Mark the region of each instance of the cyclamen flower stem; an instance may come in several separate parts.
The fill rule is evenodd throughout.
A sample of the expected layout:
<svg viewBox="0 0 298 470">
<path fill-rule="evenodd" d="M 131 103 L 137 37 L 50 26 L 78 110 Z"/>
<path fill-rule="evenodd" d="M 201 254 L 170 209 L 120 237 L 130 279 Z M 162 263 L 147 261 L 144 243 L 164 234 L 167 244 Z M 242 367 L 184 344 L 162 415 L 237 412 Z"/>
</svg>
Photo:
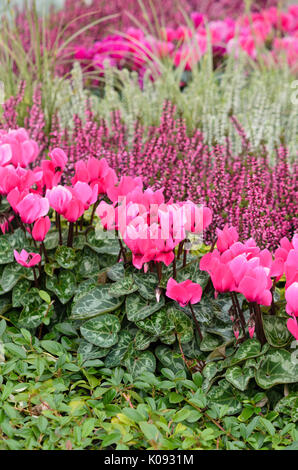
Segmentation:
<svg viewBox="0 0 298 470">
<path fill-rule="evenodd" d="M 185 357 L 182 347 L 179 335 L 177 333 L 176 336 L 178 343 L 181 354 L 182 359 L 188 369 L 189 369 L 188 363 Z"/>
<path fill-rule="evenodd" d="M 257 338 L 263 346 L 266 342 L 266 339 L 263 327 L 261 309 L 260 311 L 260 306 L 255 302 L 254 301 L 253 305 L 255 313 L 255 318 L 256 334 Z"/>
<path fill-rule="evenodd" d="M 45 260 L 47 263 L 48 261 L 48 257 L 47 252 L 45 247 L 44 242 L 41 242 L 41 247 L 44 254 Z"/>
<path fill-rule="evenodd" d="M 177 260 L 178 259 L 180 259 L 181 254 L 182 254 L 184 242 L 184 239 L 183 241 L 179 243 L 178 248 Z"/>
<path fill-rule="evenodd" d="M 246 336 L 245 325 L 245 321 L 242 310 L 240 308 L 238 300 L 236 295 L 234 292 L 230 292 L 231 297 L 233 304 L 234 309 L 236 317 L 240 320 L 241 327 L 242 327 L 243 334 L 244 338 Z"/>
<path fill-rule="evenodd" d="M 63 241 L 62 243 L 62 237 L 61 222 L 60 214 L 56 213 L 57 217 L 57 223 L 59 234 L 59 245 L 62 245 Z"/>
<path fill-rule="evenodd" d="M 272 287 L 271 289 L 272 299 L 270 311 L 271 311 L 271 315 L 275 315 L 276 313 L 274 299 L 274 294 L 276 283 L 276 278 L 274 278 Z"/>
<path fill-rule="evenodd" d="M 69 225 L 68 235 L 67 244 L 68 247 L 72 247 L 73 243 L 74 226 L 74 223 L 72 222 L 70 222 Z"/>
<path fill-rule="evenodd" d="M 125 249 L 123 245 L 120 237 L 118 235 L 118 239 L 120 248 L 120 252 L 122 255 L 124 264 L 128 263 L 127 262 L 126 254 Z"/>
<path fill-rule="evenodd" d="M 90 221 L 90 225 L 94 224 L 93 223 L 95 212 L 97 207 L 99 203 L 99 201 L 95 202 L 97 203 L 94 203 L 93 207 Z"/>
<path fill-rule="evenodd" d="M 183 255 L 183 267 L 185 267 L 187 262 L 187 251 L 185 248 Z"/>
<path fill-rule="evenodd" d="M 188 304 L 194 321 L 195 325 L 201 341 L 203 340 L 203 338 L 200 328 L 199 324 L 197 320 L 193 309 L 191 304 L 190 303 Z"/>
<path fill-rule="evenodd" d="M 173 264 L 173 277 L 176 281 L 177 274 L 176 265 L 176 258 L 174 255 Z"/>
<path fill-rule="evenodd" d="M 158 262 L 156 267 L 157 269 L 158 279 L 160 284 L 162 277 L 162 263 L 160 262 Z"/>
<path fill-rule="evenodd" d="M 39 288 L 38 287 L 38 281 L 36 273 L 35 267 L 33 267 L 32 266 L 34 279 L 35 287 Z"/>
</svg>

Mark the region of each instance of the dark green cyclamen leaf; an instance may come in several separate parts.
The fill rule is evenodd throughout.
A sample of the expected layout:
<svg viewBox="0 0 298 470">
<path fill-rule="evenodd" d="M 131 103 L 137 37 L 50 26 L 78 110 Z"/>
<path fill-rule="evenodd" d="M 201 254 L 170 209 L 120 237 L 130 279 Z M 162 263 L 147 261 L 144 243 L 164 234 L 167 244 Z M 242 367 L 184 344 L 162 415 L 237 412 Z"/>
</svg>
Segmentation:
<svg viewBox="0 0 298 470">
<path fill-rule="evenodd" d="M 268 342 L 271 346 L 279 348 L 284 347 L 289 343 L 292 337 L 287 327 L 287 318 L 269 315 L 264 315 L 264 313 L 262 317 L 263 321 L 263 325 L 266 338 Z"/>
<path fill-rule="evenodd" d="M 47 275 L 51 277 L 53 276 L 56 269 L 60 269 L 60 266 L 55 262 L 51 262 L 49 263 L 45 263 L 44 266 L 44 270 Z"/>
<path fill-rule="evenodd" d="M 260 360 L 259 366 L 255 372 L 255 378 L 258 385 L 264 389 L 268 389 L 278 384 L 296 383 L 298 378 L 298 364 L 295 356 L 286 350 L 282 349 L 276 350 L 272 349 Z"/>
<path fill-rule="evenodd" d="M 76 279 L 74 273 L 68 270 L 61 270 L 58 276 L 48 277 L 47 275 L 46 282 L 46 288 L 55 293 L 58 298 L 62 304 L 66 304 L 73 296 L 75 292 L 76 288 Z"/>
<path fill-rule="evenodd" d="M 254 358 L 264 353 L 261 350 L 261 345 L 259 341 L 255 339 L 248 339 L 240 345 L 238 349 L 232 358 L 228 358 L 225 362 L 229 365 L 235 365 L 241 362 L 250 358 Z"/>
<path fill-rule="evenodd" d="M 198 339 L 196 338 L 197 334 L 195 334 L 191 341 L 183 344 L 183 351 L 186 357 L 189 358 L 193 358 L 198 360 L 201 359 L 205 359 L 205 355 L 200 351 Z"/>
<path fill-rule="evenodd" d="M 210 381 L 212 378 L 216 376 L 216 374 L 220 372 L 221 370 L 220 366 L 219 368 L 219 363 L 215 362 L 209 362 L 211 363 L 207 363 L 203 369 L 202 373 L 204 377 L 205 378 Z"/>
<path fill-rule="evenodd" d="M 85 236 L 81 234 L 76 234 L 78 235 L 74 235 L 73 241 L 73 245 L 72 245 L 74 249 L 78 250 L 82 250 L 84 247 L 86 242 L 85 237 Z"/>
<path fill-rule="evenodd" d="M 144 274 L 145 273 L 138 272 L 138 273 L 134 275 L 135 284 L 137 285 L 140 294 L 144 299 L 148 300 L 152 300 L 156 298 L 156 288 L 158 285 L 158 279 L 156 275 L 152 273 L 148 273 Z"/>
<path fill-rule="evenodd" d="M 77 286 L 75 296 L 73 300 L 73 303 L 76 303 L 81 296 L 86 294 L 92 290 L 93 290 L 93 288 L 98 286 L 97 277 L 97 276 L 83 281 Z"/>
<path fill-rule="evenodd" d="M 173 306 L 173 307 L 168 308 L 167 312 L 171 321 L 174 325 L 175 332 L 179 338 L 181 343 L 186 343 L 192 340 L 194 333 L 193 321 L 181 310 Z"/>
<path fill-rule="evenodd" d="M 78 259 L 75 251 L 73 248 L 65 246 L 58 246 L 55 253 L 55 259 L 60 266 L 66 269 L 71 269 L 75 267 L 78 261 Z"/>
<path fill-rule="evenodd" d="M 155 348 L 155 354 L 156 356 L 164 367 L 167 368 L 171 370 L 175 373 L 179 371 L 180 372 L 185 373 L 184 368 L 185 370 L 185 366 L 182 357 L 181 359 L 181 354 L 178 354 L 168 347 L 166 346 L 160 345 Z"/>
<path fill-rule="evenodd" d="M 223 342 L 222 338 L 217 335 L 212 334 L 204 331 L 203 335 L 203 339 L 200 344 L 200 347 L 201 351 L 206 351 L 206 352 L 215 350 L 217 348 L 223 344 Z"/>
<path fill-rule="evenodd" d="M 168 334 L 175 329 L 175 324 L 171 320 L 165 307 L 154 313 L 149 317 L 143 320 L 136 322 L 136 325 L 143 330 L 153 336 L 159 336 Z"/>
<path fill-rule="evenodd" d="M 109 291 L 109 286 L 105 285 L 101 285 L 94 288 L 89 292 L 85 294 L 80 296 L 77 301 L 73 303 L 72 310 L 71 319 L 85 319 L 95 317 L 102 314 L 116 310 L 120 306 L 123 301 L 123 298 L 117 298 L 110 296 Z"/>
<path fill-rule="evenodd" d="M 293 392 L 287 396 L 282 398 L 277 404 L 274 409 L 277 413 L 281 413 L 287 415 L 291 417 L 291 421 L 295 423 L 298 421 L 298 398 L 297 393 Z"/>
<path fill-rule="evenodd" d="M 246 367 L 241 368 L 240 366 L 234 366 L 232 367 L 227 369 L 225 376 L 226 380 L 232 384 L 233 386 L 242 391 L 243 391 L 247 388 L 249 381 L 253 376 L 254 378 L 254 369 Z"/>
<path fill-rule="evenodd" d="M 10 297 L 5 296 L 1 296 L 0 299 L 0 315 L 2 315 L 9 311 L 12 306 Z"/>
<path fill-rule="evenodd" d="M 137 293 L 127 296 L 125 305 L 126 313 L 128 320 L 134 322 L 140 321 L 149 316 L 163 307 L 165 303 L 164 297 L 160 297 L 160 302 L 157 302 L 155 298 L 154 301 L 145 300 Z"/>
<path fill-rule="evenodd" d="M 138 288 L 134 282 L 133 276 L 129 276 L 122 279 L 111 285 L 109 291 L 112 296 L 117 297 L 128 295 L 138 290 Z"/>
<path fill-rule="evenodd" d="M 84 278 L 88 278 L 92 277 L 100 271 L 100 268 L 98 256 L 91 251 L 93 250 L 87 249 L 89 250 L 84 249 L 83 253 L 82 251 L 82 256 L 80 260 L 79 267 L 79 274 Z"/>
<path fill-rule="evenodd" d="M 79 345 L 77 353 L 81 355 L 82 356 L 84 361 L 96 359 L 99 359 L 106 356 L 109 353 L 110 349 L 108 348 L 100 348 L 87 341 L 83 340 L 82 339 Z"/>
<path fill-rule="evenodd" d="M 121 327 L 120 321 L 116 315 L 108 314 L 104 314 L 99 317 L 93 318 L 89 320 L 82 325 L 80 329 L 82 335 L 86 340 L 95 345 L 104 348 L 109 348 L 114 345 L 118 342 L 118 332 L 120 331 Z"/>
<path fill-rule="evenodd" d="M 138 352 L 134 355 L 129 355 L 124 359 L 124 364 L 130 374 L 135 378 L 139 376 L 145 372 L 149 372 L 154 373 L 156 366 L 156 360 L 152 352 L 148 351 L 141 351 L 143 352 Z"/>
<path fill-rule="evenodd" d="M 199 323 L 208 324 L 209 324 L 214 316 L 214 306 L 212 301 L 207 297 L 203 297 L 200 302 L 194 305 L 192 305 L 193 310 L 197 319 Z M 191 314 L 189 307 L 189 305 L 182 309 L 189 314 L 190 316 Z"/>
<path fill-rule="evenodd" d="M 133 340 L 133 336 L 127 331 L 124 330 L 119 333 L 119 338 L 118 343 L 114 346 L 112 348 L 108 354 L 105 360 L 105 367 L 109 368 L 114 367 L 120 366 L 125 355 L 127 351 Z"/>
<path fill-rule="evenodd" d="M 155 342 L 157 339 L 157 337 L 154 337 L 148 333 L 144 331 L 140 330 L 139 329 L 134 339 L 134 345 L 136 350 L 144 350 L 148 348 L 151 342 Z"/>
<path fill-rule="evenodd" d="M 199 267 L 199 261 L 194 261 L 182 268 L 177 271 L 177 281 L 180 282 L 190 279 L 192 280 L 192 282 L 200 284 L 203 290 L 205 288 L 208 282 L 209 278 L 209 274 L 205 271 L 201 271 Z"/>
<path fill-rule="evenodd" d="M 242 406 L 241 399 L 243 398 L 243 394 L 235 389 L 227 380 L 223 379 L 219 381 L 218 385 L 214 386 L 209 390 L 208 395 L 208 403 L 210 407 L 214 403 L 223 406 L 227 406 L 227 415 L 233 415 L 241 412 Z"/>
<path fill-rule="evenodd" d="M 1 286 L 4 292 L 9 292 L 17 283 L 21 278 L 25 278 L 30 280 L 34 280 L 34 277 L 32 268 L 26 268 L 16 263 L 13 263 L 6 265 L 3 271 L 1 279 Z M 38 274 L 38 270 L 36 270 L 37 276 Z"/>
<path fill-rule="evenodd" d="M 90 248 L 98 253 L 103 254 L 115 255 L 116 257 L 118 254 L 120 249 L 119 242 L 117 238 L 108 238 L 109 234 L 108 236 L 102 239 L 100 238 L 96 238 L 96 232 L 93 230 L 88 233 L 87 238 L 87 243 Z M 104 235 L 107 232 L 103 232 Z"/>
<path fill-rule="evenodd" d="M 47 322 L 53 314 L 54 310 L 52 305 L 50 306 L 42 300 L 38 293 L 38 289 L 33 289 L 25 294 L 22 301 L 24 306 L 19 317 L 18 322 L 18 326 L 24 328 L 28 329 L 32 329 L 38 327 L 42 323 Z"/>
<path fill-rule="evenodd" d="M 161 334 L 159 338 L 161 342 L 167 345 L 169 345 L 174 344 L 176 340 L 176 336 L 174 331 L 168 333 L 163 335 L 162 336 Z"/>
<path fill-rule="evenodd" d="M 8 235 L 7 238 L 8 240 L 12 251 L 15 249 L 19 251 L 21 249 L 27 244 L 27 240 L 26 236 L 21 228 L 17 228 L 19 229 L 14 230 L 14 232 Z"/>
<path fill-rule="evenodd" d="M 59 235 L 58 231 L 54 230 L 56 231 L 49 231 L 46 236 L 44 242 L 45 247 L 47 251 L 55 249 L 58 246 L 59 242 Z"/>
<path fill-rule="evenodd" d="M 13 262 L 14 260 L 13 250 L 8 240 L 1 236 L 0 239 L 0 264 L 7 264 Z"/>
<path fill-rule="evenodd" d="M 124 266 L 122 262 L 121 264 L 120 262 L 115 264 L 112 266 L 108 267 L 107 271 L 107 275 L 109 279 L 113 281 L 117 281 L 123 278 L 124 278 L 125 274 Z"/>
<path fill-rule="evenodd" d="M 110 267 L 108 266 L 114 265 L 117 261 L 118 257 L 116 255 L 104 254 L 100 254 L 99 259 L 99 263 L 101 268 L 105 269 L 105 271 Z"/>
</svg>

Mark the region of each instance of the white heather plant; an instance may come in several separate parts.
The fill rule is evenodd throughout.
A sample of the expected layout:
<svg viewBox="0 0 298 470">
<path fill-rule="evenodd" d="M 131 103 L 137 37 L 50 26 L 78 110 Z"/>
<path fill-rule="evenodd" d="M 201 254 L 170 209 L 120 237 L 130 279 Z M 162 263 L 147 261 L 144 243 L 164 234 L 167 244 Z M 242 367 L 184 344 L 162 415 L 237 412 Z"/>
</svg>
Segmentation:
<svg viewBox="0 0 298 470">
<path fill-rule="evenodd" d="M 291 85 L 294 80 L 288 70 L 268 69 L 259 70 L 255 68 L 247 72 L 240 60 L 237 65 L 230 59 L 225 70 L 206 72 L 207 65 L 203 63 L 201 69 L 194 72 L 192 79 L 182 91 L 179 86 L 180 78 L 177 72 L 166 68 L 161 76 L 154 82 L 145 77 L 142 89 L 139 84 L 137 75 L 126 70 L 118 71 L 107 69 L 101 80 L 105 83 L 91 90 L 83 86 L 83 75 L 78 64 L 74 64 L 70 80 L 64 80 L 56 95 L 56 104 L 61 124 L 67 127 L 72 121 L 73 114 L 77 114 L 84 119 L 87 97 L 90 101 L 92 109 L 99 116 L 109 120 L 112 111 L 119 110 L 128 129 L 132 131 L 135 120 L 139 118 L 145 127 L 158 124 L 165 100 L 169 99 L 177 106 L 177 110 L 185 120 L 188 128 L 198 127 L 204 134 L 206 143 L 210 144 L 215 141 L 224 144 L 228 134 L 234 152 L 239 153 L 242 148 L 242 141 L 229 117 L 232 112 L 241 124 L 254 149 L 264 143 L 274 159 L 274 147 L 280 143 L 280 138 L 283 138 L 293 161 L 297 156 L 298 130 L 298 106 L 290 100 L 293 93 Z"/>
</svg>

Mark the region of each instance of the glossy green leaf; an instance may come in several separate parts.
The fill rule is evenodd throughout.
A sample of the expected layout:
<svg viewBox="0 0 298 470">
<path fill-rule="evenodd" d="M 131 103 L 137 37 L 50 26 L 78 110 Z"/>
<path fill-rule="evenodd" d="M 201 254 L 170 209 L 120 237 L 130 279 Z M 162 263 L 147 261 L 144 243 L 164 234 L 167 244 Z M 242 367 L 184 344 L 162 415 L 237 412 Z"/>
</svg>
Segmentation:
<svg viewBox="0 0 298 470">
<path fill-rule="evenodd" d="M 75 292 L 76 288 L 76 279 L 74 273 L 68 270 L 61 270 L 57 276 L 49 277 L 46 278 L 46 288 L 54 293 L 58 298 L 62 304 L 66 304 L 73 296 Z"/>
<path fill-rule="evenodd" d="M 174 323 L 168 314 L 167 309 L 164 307 L 159 310 L 151 315 L 151 316 L 137 322 L 136 323 L 137 326 L 149 334 L 153 336 L 160 336 L 168 334 L 176 328 Z"/>
<path fill-rule="evenodd" d="M 109 286 L 105 285 L 101 285 L 94 288 L 85 294 L 83 294 L 79 297 L 77 301 L 73 303 L 72 310 L 71 318 L 75 320 L 76 319 L 85 319 L 94 317 L 115 310 L 120 306 L 123 301 L 123 297 L 117 298 L 110 296 L 109 291 Z"/>
<path fill-rule="evenodd" d="M 137 354 L 127 356 L 124 361 L 124 364 L 128 371 L 133 377 L 139 377 L 142 373 L 146 372 L 150 372 L 154 373 L 156 366 L 156 360 L 152 352 L 148 351 L 141 351 L 135 353 Z"/>
<path fill-rule="evenodd" d="M 134 280 L 132 276 L 128 276 L 110 285 L 109 291 L 112 296 L 117 297 L 128 295 L 138 290 L 138 288 L 134 282 Z"/>
<path fill-rule="evenodd" d="M 286 350 L 282 349 L 273 350 L 273 348 L 262 358 L 255 372 L 255 378 L 258 385 L 264 389 L 268 389 L 278 384 L 283 384 L 296 383 L 298 378 L 298 364 L 292 354 Z"/>
<path fill-rule="evenodd" d="M 63 268 L 67 269 L 71 269 L 75 267 L 78 261 L 76 253 L 74 249 L 70 247 L 64 246 L 58 246 L 55 253 L 55 259 L 59 265 Z"/>
<path fill-rule="evenodd" d="M 254 377 L 254 369 L 246 367 L 241 368 L 240 366 L 234 366 L 232 367 L 227 369 L 225 376 L 226 380 L 232 384 L 233 386 L 242 391 L 246 389 L 251 378 Z"/>
<path fill-rule="evenodd" d="M 120 321 L 116 315 L 109 314 L 105 314 L 98 317 L 90 319 L 81 326 L 80 329 L 82 335 L 86 340 L 95 345 L 104 348 L 109 348 L 114 345 L 118 342 L 118 333 L 121 327 Z"/>
<path fill-rule="evenodd" d="M 264 332 L 268 342 L 271 346 L 281 348 L 286 346 L 290 341 L 292 337 L 291 334 L 287 328 L 287 318 L 270 315 L 264 315 L 264 313 L 262 317 L 263 321 Z"/>
<path fill-rule="evenodd" d="M 119 337 L 118 342 L 115 346 L 113 346 L 106 357 L 105 362 L 105 367 L 109 368 L 118 366 L 121 364 L 124 357 L 127 351 L 133 340 L 133 336 L 127 331 L 124 330 L 119 333 Z"/>
<path fill-rule="evenodd" d="M 13 262 L 14 260 L 13 250 L 8 240 L 6 239 L 2 236 L 0 236 L 0 265 L 3 264 L 7 264 Z"/>
<path fill-rule="evenodd" d="M 138 272 L 138 273 L 134 275 L 134 279 L 135 283 L 137 286 L 140 294 L 144 299 L 149 300 L 154 300 L 156 297 L 156 288 L 158 285 L 158 280 L 156 275 L 152 273 L 144 273 Z"/>
<path fill-rule="evenodd" d="M 164 306 L 165 301 L 164 297 L 160 297 L 160 302 L 157 302 L 155 298 L 152 301 L 143 299 L 138 293 L 134 293 L 126 297 L 126 301 L 125 308 L 127 317 L 129 321 L 136 322 L 144 319 L 160 309 Z"/>
<path fill-rule="evenodd" d="M 181 343 L 186 343 L 192 340 L 194 333 L 193 321 L 181 310 L 173 306 L 173 307 L 168 308 L 167 312 L 171 321 L 174 325 L 175 332 L 179 338 Z"/>
</svg>

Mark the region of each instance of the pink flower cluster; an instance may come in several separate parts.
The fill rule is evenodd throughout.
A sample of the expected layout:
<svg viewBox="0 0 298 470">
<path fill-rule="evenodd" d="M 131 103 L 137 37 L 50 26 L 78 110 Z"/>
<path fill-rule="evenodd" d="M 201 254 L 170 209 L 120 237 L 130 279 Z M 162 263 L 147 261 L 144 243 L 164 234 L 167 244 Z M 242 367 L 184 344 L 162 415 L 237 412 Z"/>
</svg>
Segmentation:
<svg viewBox="0 0 298 470">
<path fill-rule="evenodd" d="M 75 53 L 75 58 L 81 60 L 92 68 L 103 70 L 107 65 L 116 67 L 120 69 L 125 68 L 138 71 L 142 78 L 150 63 L 154 65 L 156 71 L 160 70 L 159 61 L 166 58 L 172 62 L 175 67 L 181 66 L 186 70 L 191 70 L 206 52 L 208 47 L 208 36 L 210 39 L 213 53 L 216 57 L 228 54 L 238 54 L 241 48 L 252 60 L 257 58 L 259 49 L 266 50 L 273 60 L 277 61 L 280 55 L 285 55 L 289 65 L 293 67 L 297 65 L 298 55 L 298 6 L 292 5 L 287 12 L 279 11 L 275 6 L 249 15 L 243 15 L 235 20 L 229 17 L 222 20 L 209 21 L 203 14 L 196 12 L 191 13 L 193 28 L 182 26 L 176 28 L 166 27 L 161 30 L 161 37 L 145 34 L 143 30 L 131 27 L 127 29 L 124 35 L 109 35 L 102 39 L 95 41 L 92 47 L 78 46 Z"/>
<path fill-rule="evenodd" d="M 204 255 L 200 262 L 200 269 L 209 273 L 216 293 L 233 292 L 241 293 L 248 301 L 259 305 L 270 306 L 272 302 L 272 290 L 276 282 L 285 274 L 286 278 L 286 311 L 291 317 L 287 323 L 288 328 L 294 337 L 298 340 L 298 326 L 297 322 L 298 312 L 298 234 L 294 235 L 291 243 L 286 237 L 281 240 L 279 248 L 275 251 L 274 256 L 266 249 L 261 250 L 252 238 L 243 243 L 239 242 L 237 230 L 233 227 L 225 226 L 223 230 L 217 229 L 217 236 L 216 249 Z M 254 321 L 254 313 L 250 321 Z"/>
<path fill-rule="evenodd" d="M 117 230 L 132 253 L 134 266 L 140 270 L 145 264 L 145 270 L 149 269 L 147 264 L 152 261 L 156 263 L 162 262 L 167 266 L 173 262 L 175 256 L 174 251 L 175 247 L 187 237 L 187 233 L 201 233 L 212 221 L 212 212 L 206 207 L 198 207 L 190 201 L 175 203 L 171 201 L 166 203 L 162 190 L 153 191 L 150 187 L 144 190 L 142 179 L 123 176 L 118 184 L 110 186 L 107 190 L 107 194 L 113 204 L 112 206 L 104 201 L 100 203 L 96 211 L 101 220 L 104 227 L 110 230 Z"/>
<path fill-rule="evenodd" d="M 280 245 L 275 252 L 275 260 L 271 268 L 271 276 L 275 277 L 277 281 L 285 274 L 286 284 L 285 286 L 286 290 L 285 297 L 287 302 L 286 307 L 286 311 L 291 317 L 287 323 L 288 328 L 297 341 L 298 339 L 298 325 L 297 321 L 298 313 L 298 234 L 295 234 L 291 242 L 287 238 L 283 238 L 280 242 Z"/>
</svg>

